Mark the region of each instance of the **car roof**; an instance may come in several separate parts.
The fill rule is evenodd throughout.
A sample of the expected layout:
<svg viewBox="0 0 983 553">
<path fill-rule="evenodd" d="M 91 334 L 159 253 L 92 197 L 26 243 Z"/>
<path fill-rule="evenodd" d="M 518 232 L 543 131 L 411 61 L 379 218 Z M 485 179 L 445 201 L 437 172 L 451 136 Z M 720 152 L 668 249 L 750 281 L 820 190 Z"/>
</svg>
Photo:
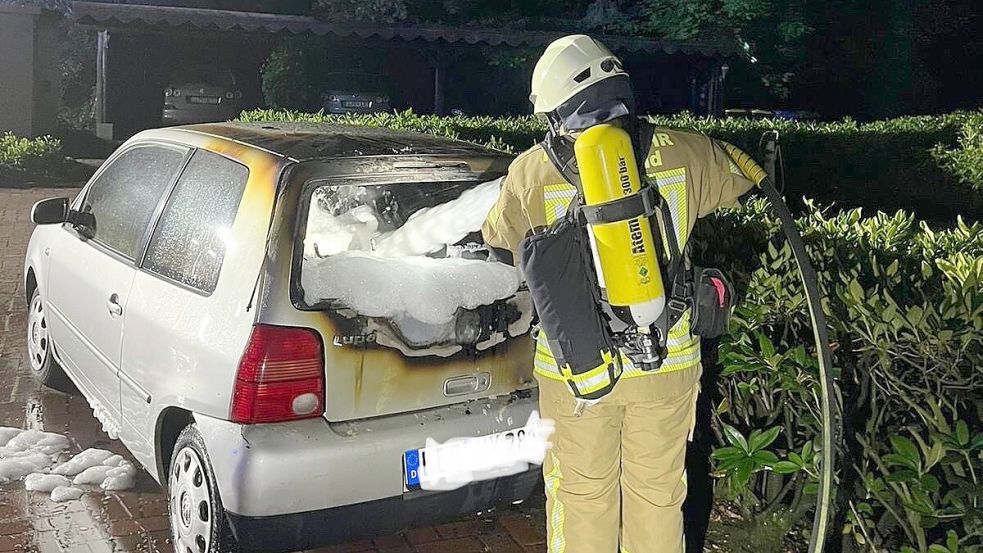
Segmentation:
<svg viewBox="0 0 983 553">
<path fill-rule="evenodd" d="M 317 123 L 270 122 L 258 123 L 227 122 L 190 125 L 145 131 L 145 136 L 173 138 L 183 132 L 194 132 L 222 138 L 252 146 L 300 161 L 330 158 L 393 155 L 425 155 L 504 156 L 508 154 L 471 143 L 422 133 L 349 125 Z"/>
</svg>

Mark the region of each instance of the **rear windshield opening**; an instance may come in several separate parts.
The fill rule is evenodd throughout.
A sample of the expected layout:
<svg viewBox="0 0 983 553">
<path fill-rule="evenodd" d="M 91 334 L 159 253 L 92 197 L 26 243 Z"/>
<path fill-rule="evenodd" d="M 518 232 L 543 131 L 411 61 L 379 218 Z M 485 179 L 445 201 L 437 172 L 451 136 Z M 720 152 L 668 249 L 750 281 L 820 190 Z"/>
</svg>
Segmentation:
<svg viewBox="0 0 983 553">
<path fill-rule="evenodd" d="M 364 320 L 378 336 L 380 344 L 396 347 L 408 353 L 412 351 L 446 355 L 465 349 L 483 349 L 527 330 L 532 311 L 516 298 L 521 282 L 516 268 L 490 260 L 479 230 L 499 194 L 500 179 L 488 182 L 351 185 L 316 184 L 309 187 L 300 277 L 305 308 L 326 309 L 352 319 Z"/>
</svg>

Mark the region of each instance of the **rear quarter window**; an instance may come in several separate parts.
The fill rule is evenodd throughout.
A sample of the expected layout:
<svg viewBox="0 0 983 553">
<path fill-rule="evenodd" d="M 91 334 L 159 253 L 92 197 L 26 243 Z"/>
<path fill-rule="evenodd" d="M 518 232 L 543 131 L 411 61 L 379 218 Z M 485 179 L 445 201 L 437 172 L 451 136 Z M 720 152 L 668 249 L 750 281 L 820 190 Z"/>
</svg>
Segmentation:
<svg viewBox="0 0 983 553">
<path fill-rule="evenodd" d="M 169 199 L 152 236 L 144 263 L 144 269 L 209 295 L 215 290 L 226 250 L 231 236 L 232 227 L 249 175 L 247 167 L 222 156 L 199 149 L 193 155 Z"/>
</svg>

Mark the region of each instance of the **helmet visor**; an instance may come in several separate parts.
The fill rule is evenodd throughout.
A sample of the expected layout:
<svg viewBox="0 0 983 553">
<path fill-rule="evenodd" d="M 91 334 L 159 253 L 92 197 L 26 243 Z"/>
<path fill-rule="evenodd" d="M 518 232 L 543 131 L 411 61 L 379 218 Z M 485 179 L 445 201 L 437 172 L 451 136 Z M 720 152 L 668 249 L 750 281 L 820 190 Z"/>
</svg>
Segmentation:
<svg viewBox="0 0 983 553">
<path fill-rule="evenodd" d="M 558 117 L 567 131 L 579 131 L 633 113 L 635 109 L 635 103 L 633 93 L 627 75 L 617 75 L 600 81 L 595 84 L 584 89 L 559 106 L 555 110 Z"/>
</svg>

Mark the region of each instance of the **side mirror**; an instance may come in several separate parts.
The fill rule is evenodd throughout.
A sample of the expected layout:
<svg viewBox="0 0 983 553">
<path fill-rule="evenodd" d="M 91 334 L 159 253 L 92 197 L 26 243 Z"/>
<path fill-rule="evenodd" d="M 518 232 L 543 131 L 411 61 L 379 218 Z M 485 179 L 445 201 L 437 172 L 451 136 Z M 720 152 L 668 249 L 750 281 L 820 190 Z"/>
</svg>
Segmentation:
<svg viewBox="0 0 983 553">
<path fill-rule="evenodd" d="M 31 218 L 35 224 L 52 224 L 63 223 L 67 221 L 69 216 L 69 198 L 54 198 L 39 201 L 32 207 Z"/>
<path fill-rule="evenodd" d="M 96 220 L 92 213 L 70 210 L 68 217 L 68 222 L 78 231 L 80 235 L 87 239 L 90 239 L 95 236 Z"/>
</svg>

